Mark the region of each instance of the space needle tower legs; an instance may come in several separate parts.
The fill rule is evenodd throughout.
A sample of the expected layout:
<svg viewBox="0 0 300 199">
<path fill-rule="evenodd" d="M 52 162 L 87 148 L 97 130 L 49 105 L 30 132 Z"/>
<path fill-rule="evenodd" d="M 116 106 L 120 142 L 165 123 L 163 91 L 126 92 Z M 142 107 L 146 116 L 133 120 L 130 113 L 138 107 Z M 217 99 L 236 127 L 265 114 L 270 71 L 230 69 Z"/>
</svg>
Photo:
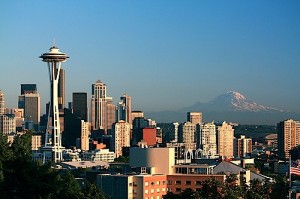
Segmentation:
<svg viewBox="0 0 300 199">
<path fill-rule="evenodd" d="M 50 87 L 50 92 L 51 100 L 49 105 L 48 118 L 46 134 L 45 139 L 45 144 L 43 148 L 43 162 L 51 160 L 56 163 L 62 161 L 62 151 L 64 148 L 61 144 L 61 139 L 60 124 L 58 104 L 58 86 L 59 78 L 61 67 L 61 63 L 66 61 L 69 57 L 64 53 L 60 52 L 56 46 L 51 46 L 50 51 L 41 55 L 42 61 L 47 62 L 49 71 Z M 51 135 L 51 139 L 48 138 L 48 135 Z M 51 116 L 52 122 L 49 121 Z"/>
</svg>

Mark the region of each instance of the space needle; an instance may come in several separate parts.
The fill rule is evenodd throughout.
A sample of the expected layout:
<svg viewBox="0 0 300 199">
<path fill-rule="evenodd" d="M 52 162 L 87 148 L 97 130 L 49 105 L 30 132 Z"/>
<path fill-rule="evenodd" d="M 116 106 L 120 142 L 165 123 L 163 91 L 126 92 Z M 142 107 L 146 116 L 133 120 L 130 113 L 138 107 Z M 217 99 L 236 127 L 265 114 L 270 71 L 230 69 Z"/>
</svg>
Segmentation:
<svg viewBox="0 0 300 199">
<path fill-rule="evenodd" d="M 43 148 L 43 162 L 48 161 L 58 162 L 62 161 L 62 152 L 64 149 L 61 144 L 60 120 L 59 119 L 58 96 L 58 84 L 60 76 L 61 64 L 69 58 L 66 53 L 60 52 L 58 48 L 54 45 L 48 50 L 50 51 L 43 54 L 38 58 L 42 58 L 42 62 L 47 62 L 48 66 L 50 83 L 50 96 L 51 100 L 49 105 L 48 116 L 47 126 L 45 140 L 45 144 Z M 51 135 L 51 139 L 47 136 Z M 50 120 L 51 117 L 51 122 Z"/>
</svg>

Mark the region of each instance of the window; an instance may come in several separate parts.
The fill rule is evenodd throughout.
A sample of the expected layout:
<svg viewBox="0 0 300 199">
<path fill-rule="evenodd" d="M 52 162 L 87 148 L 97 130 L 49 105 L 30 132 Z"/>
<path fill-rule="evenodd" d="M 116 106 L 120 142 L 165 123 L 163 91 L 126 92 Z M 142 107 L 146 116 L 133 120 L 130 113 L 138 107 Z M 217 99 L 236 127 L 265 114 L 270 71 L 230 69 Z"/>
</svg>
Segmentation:
<svg viewBox="0 0 300 199">
<path fill-rule="evenodd" d="M 186 185 L 191 185 L 191 181 L 186 181 Z"/>
<path fill-rule="evenodd" d="M 165 188 L 162 188 L 162 192 L 165 192 Z"/>
<path fill-rule="evenodd" d="M 160 185 L 160 181 L 157 181 L 156 184 L 159 185 Z"/>
<path fill-rule="evenodd" d="M 150 184 L 147 182 L 145 182 L 145 186 L 148 186 Z"/>
<path fill-rule="evenodd" d="M 200 186 L 201 185 L 201 181 L 196 181 L 196 186 Z"/>
<path fill-rule="evenodd" d="M 154 189 L 151 189 L 151 193 L 154 193 Z"/>
<path fill-rule="evenodd" d="M 175 185 L 181 185 L 181 181 L 175 181 Z"/>
<path fill-rule="evenodd" d="M 160 191 L 159 187 L 157 190 L 157 193 L 161 192 Z"/>
<path fill-rule="evenodd" d="M 145 193 L 146 194 L 148 194 L 148 190 L 146 188 Z"/>
</svg>

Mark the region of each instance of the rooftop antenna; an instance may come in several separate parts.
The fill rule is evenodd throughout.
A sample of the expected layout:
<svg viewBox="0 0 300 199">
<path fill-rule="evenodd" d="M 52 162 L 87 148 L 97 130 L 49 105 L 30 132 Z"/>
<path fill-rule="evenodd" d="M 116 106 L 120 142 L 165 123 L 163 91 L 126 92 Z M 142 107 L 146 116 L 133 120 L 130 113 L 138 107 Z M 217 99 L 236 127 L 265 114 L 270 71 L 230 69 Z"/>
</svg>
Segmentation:
<svg viewBox="0 0 300 199">
<path fill-rule="evenodd" d="M 54 37 L 53 40 L 53 46 L 56 46 L 56 42 Z"/>
</svg>

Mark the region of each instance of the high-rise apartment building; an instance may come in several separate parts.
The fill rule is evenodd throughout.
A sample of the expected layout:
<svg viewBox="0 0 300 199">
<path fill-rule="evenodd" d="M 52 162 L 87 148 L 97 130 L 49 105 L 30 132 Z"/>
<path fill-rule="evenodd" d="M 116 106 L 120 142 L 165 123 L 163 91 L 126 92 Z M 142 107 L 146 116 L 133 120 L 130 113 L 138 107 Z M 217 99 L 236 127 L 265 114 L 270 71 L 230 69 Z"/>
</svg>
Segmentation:
<svg viewBox="0 0 300 199">
<path fill-rule="evenodd" d="M 112 126 L 116 121 L 116 115 L 115 117 L 116 110 L 115 112 L 116 108 L 116 105 L 113 104 L 113 100 L 112 97 L 107 97 L 106 100 L 106 128 L 109 134 L 110 130 L 111 132 Z"/>
<path fill-rule="evenodd" d="M 4 94 L 0 89 L 0 114 L 4 114 L 5 112 L 5 103 Z"/>
<path fill-rule="evenodd" d="M 118 158 L 116 157 L 122 156 L 122 148 L 125 147 L 130 147 L 130 137 L 131 125 L 127 122 L 120 120 L 122 121 L 116 122 L 117 123 L 113 124 L 112 133 L 112 140 L 113 138 L 112 145 L 112 149 L 115 153 L 115 157 Z"/>
<path fill-rule="evenodd" d="M 195 150 L 196 148 L 196 125 L 190 122 L 186 122 L 182 124 L 180 124 L 178 134 L 178 141 L 181 143 L 185 143 L 186 149 L 188 149 Z"/>
<path fill-rule="evenodd" d="M 40 121 L 40 96 L 38 92 L 37 93 L 36 85 L 34 84 L 21 84 L 21 96 L 19 96 L 18 103 L 18 108 L 20 108 L 24 110 L 24 115 L 25 121 L 33 121 L 33 123 L 36 131 L 38 128 Z"/>
<path fill-rule="evenodd" d="M 213 121 L 212 123 L 207 123 L 200 125 L 200 132 L 197 137 L 197 147 L 198 145 L 201 150 L 202 148 L 203 153 L 202 155 L 204 156 L 211 157 L 215 156 L 217 153 L 216 131 L 216 126 Z"/>
<path fill-rule="evenodd" d="M 242 158 L 246 157 L 250 157 L 252 150 L 252 140 L 251 138 L 247 138 L 243 135 L 241 135 L 240 138 L 234 139 L 234 153 L 235 157 L 242 157 Z"/>
<path fill-rule="evenodd" d="M 106 104 L 107 99 L 106 101 L 107 96 L 106 89 L 106 84 L 105 84 L 99 80 L 96 83 L 92 84 L 92 88 L 91 107 L 91 120 L 92 130 L 98 130 L 102 129 L 105 130 L 107 129 L 106 124 L 106 119 L 107 121 L 106 114 L 107 107 Z"/>
<path fill-rule="evenodd" d="M 0 116 L 0 132 L 2 132 L 4 134 L 16 133 L 16 129 L 15 118 L 14 114 L 3 114 L 1 115 Z"/>
<path fill-rule="evenodd" d="M 91 126 L 89 122 L 85 122 L 84 120 L 81 120 L 81 133 L 80 144 L 79 148 L 83 151 L 89 151 L 89 140 L 91 132 Z"/>
<path fill-rule="evenodd" d="M 73 107 L 73 113 L 79 117 L 81 117 L 86 123 L 88 120 L 88 116 L 87 99 L 87 93 L 81 92 L 76 92 L 72 94 L 73 101 L 72 105 Z"/>
<path fill-rule="evenodd" d="M 195 124 L 202 124 L 202 112 L 187 112 L 187 121 L 192 123 Z"/>
<path fill-rule="evenodd" d="M 17 127 L 21 128 L 24 123 L 24 109 L 16 108 L 6 108 L 5 114 L 14 114 L 15 116 L 16 127 L 19 128 Z"/>
<path fill-rule="evenodd" d="M 219 156 L 226 157 L 233 157 L 234 155 L 234 148 L 233 144 L 234 140 L 234 130 L 232 127 L 232 126 L 225 122 L 224 123 L 223 121 L 222 126 L 218 126 L 218 147 L 218 152 Z"/>
<path fill-rule="evenodd" d="M 278 150 L 278 154 L 279 158 L 285 159 L 289 158 L 289 150 L 290 150 L 299 145 L 300 145 L 300 121 L 295 121 L 291 119 L 287 119 L 289 120 L 282 121 L 277 124 L 277 130 Z"/>
<path fill-rule="evenodd" d="M 131 106 L 131 97 L 126 94 L 124 94 L 121 98 L 120 96 L 120 101 L 117 106 L 116 115 L 116 121 L 118 121 L 122 120 L 131 124 L 132 124 Z"/>
</svg>

